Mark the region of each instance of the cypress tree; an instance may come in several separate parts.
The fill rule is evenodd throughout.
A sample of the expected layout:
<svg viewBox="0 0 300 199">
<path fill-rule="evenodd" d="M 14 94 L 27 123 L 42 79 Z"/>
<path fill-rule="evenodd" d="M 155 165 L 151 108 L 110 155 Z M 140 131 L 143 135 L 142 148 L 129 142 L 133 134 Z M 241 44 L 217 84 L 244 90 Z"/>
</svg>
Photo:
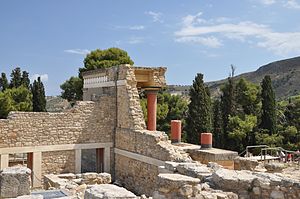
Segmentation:
<svg viewBox="0 0 300 199">
<path fill-rule="evenodd" d="M 11 77 L 10 88 L 17 88 L 22 85 L 22 78 L 21 71 L 19 67 L 15 68 L 13 71 L 12 69 Z"/>
<path fill-rule="evenodd" d="M 21 80 L 21 84 L 23 85 L 28 89 L 30 89 L 30 84 L 29 73 L 27 71 L 23 71 L 22 74 Z"/>
<path fill-rule="evenodd" d="M 2 92 L 6 90 L 9 86 L 9 84 L 5 73 L 1 73 L 0 82 L 0 91 L 2 91 Z"/>
<path fill-rule="evenodd" d="M 228 81 L 224 87 L 222 88 L 221 103 L 221 108 L 223 124 L 223 127 L 225 139 L 227 139 L 227 135 L 229 119 L 229 116 L 234 116 L 236 113 L 236 93 L 234 81 L 232 77 L 230 77 L 229 76 Z"/>
<path fill-rule="evenodd" d="M 275 133 L 276 131 L 276 107 L 275 94 L 272 87 L 272 84 L 270 76 L 266 75 L 268 76 L 265 76 L 261 83 L 262 91 L 261 95 L 262 103 L 262 111 L 260 127 L 262 129 L 266 129 L 268 130 L 270 135 Z"/>
<path fill-rule="evenodd" d="M 36 81 L 35 79 L 31 87 L 32 95 L 33 111 L 36 112 L 46 112 L 46 102 L 44 86 L 42 82 L 40 77 L 38 77 Z"/>
<path fill-rule="evenodd" d="M 213 143 L 215 147 L 219 148 L 223 148 L 223 131 L 222 120 L 221 103 L 219 99 L 218 99 L 214 101 L 213 106 L 213 139 L 214 139 Z"/>
<path fill-rule="evenodd" d="M 203 78 L 203 74 L 198 73 L 195 78 L 189 92 L 190 98 L 190 103 L 188 107 L 187 126 L 186 130 L 187 132 L 187 141 L 190 143 L 198 144 L 199 142 L 199 137 L 200 133 L 206 132 L 210 132 L 211 128 L 211 113 L 210 115 L 211 107 L 210 94 L 208 88 L 204 85 Z"/>
</svg>

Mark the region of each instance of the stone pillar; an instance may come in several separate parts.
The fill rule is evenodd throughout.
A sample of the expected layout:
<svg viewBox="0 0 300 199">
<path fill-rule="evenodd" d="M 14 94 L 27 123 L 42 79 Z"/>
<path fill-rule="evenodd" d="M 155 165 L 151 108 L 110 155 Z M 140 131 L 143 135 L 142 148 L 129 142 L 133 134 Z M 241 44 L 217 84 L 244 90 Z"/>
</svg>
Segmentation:
<svg viewBox="0 0 300 199">
<path fill-rule="evenodd" d="M 148 118 L 147 129 L 151 131 L 156 131 L 156 121 L 157 103 L 157 92 L 159 91 L 153 90 L 148 90 L 147 93 L 147 114 Z"/>
<path fill-rule="evenodd" d="M 81 152 L 81 149 L 76 149 L 75 152 L 75 173 L 77 174 L 81 173 L 81 154 L 82 156 Z"/>
<path fill-rule="evenodd" d="M 1 163 L 0 164 L 0 168 L 1 170 L 5 168 L 9 167 L 9 154 L 1 154 L 0 157 Z"/>
<path fill-rule="evenodd" d="M 212 148 L 212 134 L 210 133 L 201 133 L 201 139 L 200 141 L 201 145 L 201 149 L 204 149 L 202 148 L 207 149 Z"/>
<path fill-rule="evenodd" d="M 111 155 L 110 147 L 106 147 L 105 149 L 104 147 L 104 172 L 109 173 L 110 173 L 110 153 Z"/>
<path fill-rule="evenodd" d="M 33 163 L 32 167 L 33 167 L 32 171 L 33 175 L 33 187 L 40 187 L 42 186 L 41 181 L 42 183 L 42 171 L 41 167 L 42 161 L 42 152 L 34 152 L 33 155 Z"/>
<path fill-rule="evenodd" d="M 171 142 L 174 143 L 180 143 L 181 141 L 181 120 L 171 120 Z"/>
</svg>

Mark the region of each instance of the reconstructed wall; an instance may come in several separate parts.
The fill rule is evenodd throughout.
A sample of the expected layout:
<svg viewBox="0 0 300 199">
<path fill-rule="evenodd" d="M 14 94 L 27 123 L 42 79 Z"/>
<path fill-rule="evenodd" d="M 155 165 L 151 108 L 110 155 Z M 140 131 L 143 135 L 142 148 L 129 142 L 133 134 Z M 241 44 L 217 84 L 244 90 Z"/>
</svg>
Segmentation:
<svg viewBox="0 0 300 199">
<path fill-rule="evenodd" d="M 25 147 L 30 148 L 30 147 L 73 144 L 106 143 L 112 143 L 112 137 L 115 127 L 115 103 L 110 103 L 116 98 L 113 96 L 102 96 L 99 102 L 87 102 L 89 101 L 78 102 L 73 108 L 61 113 L 44 113 L 22 112 L 14 112 L 10 113 L 8 119 L 4 120 L 0 120 L 0 148 Z M 42 174 L 50 173 L 75 172 L 75 150 L 70 151 L 58 151 L 42 152 Z"/>
<path fill-rule="evenodd" d="M 115 105 L 110 101 L 112 101 L 111 97 L 102 97 L 100 103 L 88 102 L 79 102 L 74 108 L 62 113 L 44 113 L 22 112 L 14 112 L 10 113 L 8 119 L 4 120 L 0 120 L 0 148 L 9 147 L 39 146 L 48 145 L 70 144 L 81 143 L 112 142 L 112 138 L 111 136 L 114 129 L 115 119 L 115 112 L 110 110 L 115 110 Z"/>
<path fill-rule="evenodd" d="M 70 150 L 66 151 L 61 151 L 43 152 L 42 155 L 42 161 L 43 175 L 51 173 L 55 174 L 66 173 L 75 173 L 75 151 L 73 150 Z"/>
<path fill-rule="evenodd" d="M 164 161 L 184 161 L 188 160 L 188 155 L 182 151 L 180 151 L 171 144 L 166 134 L 162 132 L 150 131 L 145 130 L 146 126 L 140 103 L 136 77 L 134 67 L 127 65 L 87 72 L 83 74 L 84 80 L 84 100 L 95 100 L 95 102 L 86 101 L 80 102 L 73 108 L 62 113 L 36 113 L 20 112 L 10 113 L 8 120 L 0 120 L 0 148 L 11 147 L 30 147 L 56 145 L 71 144 L 98 143 L 106 143 L 110 142 L 114 143 L 114 149 L 112 149 L 111 160 L 112 169 L 115 179 L 120 182 L 127 188 L 138 193 L 151 195 L 155 188 L 158 172 L 158 166 L 162 165 Z M 76 165 L 76 154 L 74 150 L 68 150 L 64 151 L 58 150 L 59 151 L 42 152 L 42 174 L 51 173 L 74 172 Z M 160 68 L 158 69 L 149 69 L 152 75 L 152 80 L 154 84 L 161 85 L 165 84 L 163 74 L 165 69 Z M 138 68 L 143 72 L 145 68 Z"/>
<path fill-rule="evenodd" d="M 124 152 L 130 152 L 131 155 L 125 155 L 118 153 L 115 154 L 115 179 L 128 189 L 138 194 L 143 194 L 152 195 L 157 182 L 158 168 L 159 161 L 161 162 L 168 160 L 183 161 L 188 159 L 186 154 L 175 149 L 168 139 L 167 135 L 163 132 L 153 131 L 147 131 L 139 99 L 138 90 L 136 86 L 137 82 L 135 78 L 134 70 L 129 67 L 124 67 L 119 74 L 121 78 L 126 77 L 126 85 L 120 86 L 118 88 L 118 127 L 116 133 L 115 145 L 116 149 Z M 143 161 L 139 156 L 140 154 L 142 158 L 147 157 Z M 147 163 L 147 158 L 151 158 Z M 158 76 L 156 79 L 160 79 Z"/>
</svg>

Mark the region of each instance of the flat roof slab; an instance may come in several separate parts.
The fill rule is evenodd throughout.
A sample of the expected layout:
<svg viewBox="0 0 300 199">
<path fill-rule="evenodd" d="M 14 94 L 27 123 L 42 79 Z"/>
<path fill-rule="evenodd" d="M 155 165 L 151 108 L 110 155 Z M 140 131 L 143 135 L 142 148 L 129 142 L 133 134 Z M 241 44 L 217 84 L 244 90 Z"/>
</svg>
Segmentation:
<svg viewBox="0 0 300 199">
<path fill-rule="evenodd" d="M 231 161 L 236 157 L 238 156 L 238 153 L 234 151 L 227 150 L 215 148 L 209 148 L 211 149 L 206 149 L 188 150 L 189 155 L 190 153 L 191 158 L 202 163 L 214 162 L 219 161 Z"/>
</svg>

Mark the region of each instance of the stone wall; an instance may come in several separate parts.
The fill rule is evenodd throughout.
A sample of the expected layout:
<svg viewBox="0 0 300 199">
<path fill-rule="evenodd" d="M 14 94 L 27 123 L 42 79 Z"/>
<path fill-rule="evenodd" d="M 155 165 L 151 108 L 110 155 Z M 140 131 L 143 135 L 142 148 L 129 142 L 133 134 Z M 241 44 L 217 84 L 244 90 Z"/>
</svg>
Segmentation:
<svg viewBox="0 0 300 199">
<path fill-rule="evenodd" d="M 42 155 L 42 173 L 43 175 L 51 173 L 53 174 L 68 173 L 74 173 L 75 171 L 75 151 L 73 150 L 69 150 L 67 151 L 61 151 L 43 152 Z"/>
<path fill-rule="evenodd" d="M 179 150 L 172 145 L 169 140 L 167 135 L 163 132 L 155 131 L 147 131 L 143 114 L 140 104 L 139 95 L 137 87 L 137 83 L 133 68 L 126 66 L 122 66 L 119 71 L 120 78 L 125 78 L 125 85 L 119 86 L 117 91 L 118 99 L 118 119 L 115 143 L 116 150 L 118 149 L 135 154 L 140 155 L 162 161 L 172 160 L 175 161 L 188 161 L 188 155 L 184 152 Z M 152 194 L 157 183 L 158 170 L 158 166 L 151 163 L 147 163 L 143 161 L 122 155 L 116 153 L 115 158 L 115 179 L 128 189 L 138 194 L 143 194 L 152 195 Z M 161 73 L 155 73 L 157 75 L 156 81 L 164 82 L 162 78 L 158 75 Z"/>
<path fill-rule="evenodd" d="M 90 102 L 86 101 L 78 102 L 73 108 L 61 113 L 44 113 L 22 112 L 11 112 L 7 120 L 0 120 L 0 148 L 25 147 L 29 153 L 30 149 L 35 150 L 37 146 L 48 147 L 50 151 L 43 151 L 42 154 L 42 160 L 41 171 L 42 175 L 50 173 L 56 173 L 75 172 L 75 150 L 60 151 L 51 151 L 53 149 L 52 145 L 79 144 L 106 143 L 113 143 L 112 136 L 115 129 L 116 114 L 115 110 L 116 108 L 115 103 L 111 103 L 115 97 L 113 96 L 101 96 L 98 102 Z M 16 151 L 22 154 L 22 148 L 17 148 Z M 63 150 L 63 146 L 59 148 Z"/>
<path fill-rule="evenodd" d="M 112 142 L 112 134 L 115 124 L 115 110 L 115 104 L 111 103 L 113 97 L 107 96 L 101 98 L 100 102 L 89 102 L 85 101 L 77 103 L 74 108 L 61 113 L 48 113 L 26 112 L 11 112 L 8 117 L 8 119 L 0 120 L 0 148 L 11 147 L 38 146 L 83 143 Z"/>
<path fill-rule="evenodd" d="M 240 198 L 249 199 L 264 198 L 281 199 L 285 199 L 300 198 L 300 182 L 298 181 L 274 174 L 259 172 L 253 172 L 245 170 L 240 171 L 236 171 L 224 169 L 219 169 L 212 174 L 211 181 L 216 188 L 237 193 Z"/>
</svg>

